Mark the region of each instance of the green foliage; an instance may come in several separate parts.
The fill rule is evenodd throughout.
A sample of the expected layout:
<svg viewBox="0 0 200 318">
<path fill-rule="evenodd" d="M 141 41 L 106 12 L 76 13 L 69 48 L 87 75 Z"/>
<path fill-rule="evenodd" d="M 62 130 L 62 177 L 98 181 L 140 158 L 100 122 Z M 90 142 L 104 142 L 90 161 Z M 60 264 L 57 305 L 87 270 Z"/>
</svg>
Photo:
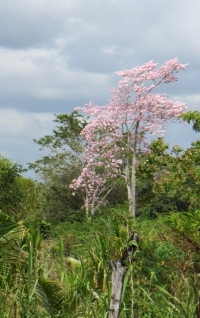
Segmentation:
<svg viewBox="0 0 200 318">
<path fill-rule="evenodd" d="M 198 111 L 189 111 L 185 113 L 180 116 L 180 118 L 184 120 L 185 121 L 190 124 L 192 121 L 193 126 L 193 130 L 197 132 L 200 132 L 200 112 Z"/>
<path fill-rule="evenodd" d="M 19 207 L 22 202 L 23 202 L 24 196 L 23 190 L 21 186 L 20 185 L 19 178 L 20 180 L 20 175 L 23 171 L 22 167 L 20 165 L 14 164 L 8 159 L 1 156 L 0 157 L 0 209 L 10 214 L 11 215 L 17 215 L 18 212 L 19 214 Z"/>
<path fill-rule="evenodd" d="M 39 189 L 37 185 L 33 180 L 25 178 L 21 175 L 25 170 L 23 169 L 21 165 L 15 164 L 8 159 L 0 156 L 0 210 L 1 210 L 17 221 L 18 220 L 23 219 L 31 222 L 38 218 L 39 210 Z"/>
<path fill-rule="evenodd" d="M 190 318 L 197 317 L 199 280 L 199 255 L 200 241 L 199 232 L 200 212 L 172 213 L 153 220 L 146 220 L 142 218 L 133 219 L 128 216 L 127 206 L 116 208 L 105 208 L 100 216 L 95 216 L 92 223 L 85 219 L 80 222 L 65 222 L 52 229 L 53 237 L 48 235 L 45 239 L 41 239 L 38 226 L 32 224 L 30 228 L 23 221 L 15 222 L 5 215 L 0 213 L 0 298 L 1 302 L 0 311 L 1 317 L 10 317 L 79 318 L 108 317 L 110 293 L 111 260 L 121 259 L 123 251 L 127 244 L 130 234 L 133 230 L 139 233 L 140 238 L 137 251 L 128 267 L 123 286 L 120 318 L 131 318 L 133 311 L 135 317 L 158 318 L 186 317 Z"/>
<path fill-rule="evenodd" d="M 199 232 L 200 226 L 200 210 L 197 210 L 193 212 L 189 211 L 184 213 L 172 213 L 169 215 L 164 217 L 162 222 L 166 225 L 172 230 L 173 234 L 173 238 L 175 242 L 181 249 L 195 254 L 199 252 L 200 250 L 200 230 Z"/>
<path fill-rule="evenodd" d="M 180 248 L 174 236 L 174 231 L 169 228 L 166 224 L 166 219 L 162 217 L 157 220 L 151 221 L 140 220 L 139 226 L 141 235 L 140 248 L 137 253 L 136 263 L 133 267 L 135 292 L 135 302 L 134 306 L 135 310 L 135 315 L 138 317 L 197 317 L 196 314 L 198 299 L 196 296 L 197 287 L 194 283 L 193 267 L 190 261 L 190 255 L 186 249 Z M 168 221 L 171 216 L 167 216 Z"/>
<path fill-rule="evenodd" d="M 1 273 L 0 282 L 0 291 L 1 305 L 5 304 L 0 311 L 2 317 L 36 317 L 41 314 L 42 318 L 43 310 L 38 307 L 38 302 L 34 297 L 35 288 L 37 283 L 37 272 L 36 268 L 38 264 L 36 266 L 36 257 L 38 246 L 38 239 L 36 241 L 37 231 L 32 232 L 24 225 L 23 221 L 13 222 L 7 215 L 0 213 L 0 269 Z"/>
<path fill-rule="evenodd" d="M 196 141 L 185 151 L 176 145 L 171 151 L 161 138 L 152 142 L 148 153 L 139 155 L 137 165 L 137 209 L 139 216 L 135 219 L 129 217 L 127 204 L 124 200 L 126 190 L 123 182 L 116 185 L 108 196 L 109 206 L 100 209 L 91 221 L 86 219 L 81 209 L 82 201 L 81 195 L 75 199 L 70 194 L 68 186 L 80 167 L 84 142 L 80 136 L 81 125 L 79 114 L 59 115 L 57 119 L 60 124 L 51 136 L 47 136 L 39 141 L 40 145 L 51 149 L 51 155 L 45 157 L 34 166 L 43 177 L 43 183 L 36 183 L 21 176 L 21 167 L 13 164 L 7 159 L 0 158 L 0 183 L 1 189 L 0 202 L 7 214 L 0 213 L 0 317 L 34 318 L 91 318 L 108 317 L 110 294 L 111 261 L 121 258 L 132 231 L 139 233 L 140 240 L 132 261 L 128 264 L 128 270 L 124 279 L 121 306 L 120 318 L 138 317 L 155 318 L 191 318 L 199 317 L 200 260 L 199 256 L 200 246 L 199 226 L 200 222 L 200 180 L 200 142 Z"/>
<path fill-rule="evenodd" d="M 180 251 L 184 252 L 185 256 L 185 263 L 179 265 L 179 269 L 182 277 L 182 281 L 187 287 L 183 293 L 181 289 L 178 283 L 179 290 L 177 290 L 177 295 L 175 301 L 178 307 L 183 313 L 183 317 L 199 317 L 200 312 L 199 309 L 200 300 L 199 297 L 199 289 L 200 283 L 199 279 L 200 261 L 199 255 L 200 245 L 199 225 L 200 219 L 200 211 L 198 210 L 193 212 L 177 213 L 172 213 L 168 215 L 161 219 L 162 226 L 164 226 L 163 231 L 165 231 L 165 235 L 169 240 L 175 244 Z"/>
<path fill-rule="evenodd" d="M 62 312 L 64 311 L 64 303 L 66 302 L 67 296 L 66 290 L 58 283 L 54 281 L 47 280 L 43 279 L 40 279 L 37 285 L 37 287 L 36 292 L 50 316 L 51 318 L 60 316 L 61 313 L 63 318 L 64 317 Z"/>
<path fill-rule="evenodd" d="M 57 115 L 54 121 L 57 125 L 52 135 L 47 135 L 37 140 L 33 140 L 42 148 L 39 150 L 46 150 L 50 153 L 28 166 L 38 174 L 42 183 L 40 186 L 44 201 L 43 218 L 56 222 L 69 218 L 76 210 L 80 210 L 83 203 L 83 199 L 81 193 L 77 194 L 76 199 L 72 195 L 69 186 L 74 178 L 79 175 L 82 168 L 83 160 L 84 140 L 80 133 L 87 123 L 87 119 L 86 119 L 76 111 L 74 111 L 70 114 L 63 114 Z"/>
<path fill-rule="evenodd" d="M 200 191 L 200 145 L 199 141 L 193 142 L 191 147 L 184 151 L 179 146 L 174 146 L 170 154 L 168 146 L 164 143 L 163 139 L 159 139 L 152 142 L 149 153 L 140 157 L 137 172 L 138 177 L 137 190 L 137 196 L 138 212 L 154 218 L 157 213 L 165 213 L 176 210 L 177 211 L 185 211 L 198 209 L 200 205 L 200 199 L 199 195 Z"/>
<path fill-rule="evenodd" d="M 193 143 L 191 147 L 185 151 L 179 156 L 175 158 L 168 169 L 168 173 L 164 173 L 162 177 L 155 183 L 154 187 L 155 191 L 156 191 L 163 195 L 167 194 L 168 198 L 174 201 L 174 209 L 181 211 L 193 210 L 197 209 L 200 205 L 199 192 L 200 194 L 200 144 L 198 141 Z"/>
<path fill-rule="evenodd" d="M 174 209 L 175 202 L 167 197 L 165 192 L 165 196 L 159 191 L 155 190 L 156 186 L 159 181 L 168 170 L 174 162 L 175 158 L 168 153 L 169 147 L 166 143 L 165 145 L 163 138 L 158 139 L 153 141 L 149 147 L 149 152 L 146 154 L 141 154 L 138 160 L 139 162 L 137 170 L 137 183 L 136 188 L 137 192 L 137 206 L 138 214 L 154 217 L 156 212 L 166 212 Z"/>
<path fill-rule="evenodd" d="M 123 249 L 126 244 L 129 231 L 135 229 L 140 235 L 140 239 L 139 248 L 134 257 L 133 262 L 129 269 L 125 278 L 123 291 L 120 317 L 127 318 L 131 316 L 133 304 L 135 317 L 153 317 L 157 318 L 166 317 L 196 317 L 196 305 L 197 301 L 196 294 L 197 287 L 194 280 L 192 259 L 186 249 L 182 249 L 177 243 L 177 239 L 170 227 L 166 225 L 166 217 L 153 221 L 149 221 L 142 219 L 133 220 L 128 217 L 121 206 L 118 210 L 114 209 L 105 209 L 105 213 L 100 217 L 94 218 L 94 222 L 90 223 L 86 219 L 83 223 L 65 224 L 62 231 L 62 225 L 58 226 L 56 231 L 63 233 L 64 251 L 78 257 L 83 256 L 86 275 L 85 279 L 98 294 L 100 298 L 97 302 L 93 316 L 89 314 L 81 317 L 99 317 L 105 315 L 108 310 L 109 305 L 110 285 L 110 277 L 111 271 L 110 264 L 110 260 L 120 258 Z M 65 249 L 65 240 L 68 236 L 67 246 Z M 134 294 L 134 305 L 133 302 L 133 292 Z M 91 307 L 91 303 L 87 304 Z M 183 245 L 186 244 L 184 240 Z"/>
<path fill-rule="evenodd" d="M 33 140 L 43 148 L 50 148 L 51 150 L 56 149 L 61 149 L 66 150 L 66 147 L 70 147 L 71 150 L 76 153 L 82 153 L 84 140 L 80 134 L 83 129 L 87 124 L 87 119 L 80 114 L 76 111 L 74 111 L 70 114 L 61 114 L 57 115 L 54 121 L 58 125 L 53 131 L 53 135 L 47 135 L 38 140 Z"/>
</svg>

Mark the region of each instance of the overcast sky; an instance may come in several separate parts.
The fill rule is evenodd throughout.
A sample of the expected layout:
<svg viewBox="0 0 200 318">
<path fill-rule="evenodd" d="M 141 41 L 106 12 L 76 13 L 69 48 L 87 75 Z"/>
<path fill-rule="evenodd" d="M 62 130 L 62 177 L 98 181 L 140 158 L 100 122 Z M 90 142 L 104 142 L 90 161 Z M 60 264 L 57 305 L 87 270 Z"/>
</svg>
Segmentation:
<svg viewBox="0 0 200 318">
<path fill-rule="evenodd" d="M 33 162 L 41 156 L 37 146 L 33 142 L 33 138 L 38 138 L 52 132 L 54 114 L 69 113 L 77 106 L 82 106 L 91 100 L 98 105 L 105 105 L 110 97 L 107 88 L 116 85 L 118 78 L 114 75 L 115 71 L 132 68 L 152 60 L 160 64 L 170 59 L 177 57 L 181 63 L 189 63 L 187 69 L 179 74 L 179 81 L 162 87 L 163 91 L 167 93 L 170 98 L 187 103 L 191 107 L 200 105 L 200 0 L 184 1 L 180 0 L 63 0 L 0 0 L 0 154 L 24 165 L 28 162 Z M 187 125 L 168 125 L 168 133 L 165 139 L 173 145 L 177 144 L 187 148 L 192 142 L 200 137 Z"/>
</svg>

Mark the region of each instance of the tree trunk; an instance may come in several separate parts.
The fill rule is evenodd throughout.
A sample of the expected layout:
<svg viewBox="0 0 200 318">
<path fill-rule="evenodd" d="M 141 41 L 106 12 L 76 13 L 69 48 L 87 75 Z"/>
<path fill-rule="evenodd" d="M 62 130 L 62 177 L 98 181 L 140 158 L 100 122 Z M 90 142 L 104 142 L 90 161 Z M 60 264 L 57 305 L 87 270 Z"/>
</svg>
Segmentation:
<svg viewBox="0 0 200 318">
<path fill-rule="evenodd" d="M 86 217 L 88 220 L 90 216 L 89 213 L 89 204 L 88 193 L 87 184 L 85 187 L 85 199 L 84 197 L 85 205 Z"/>
<path fill-rule="evenodd" d="M 130 215 L 134 218 L 136 217 L 136 155 L 134 151 L 131 165 L 131 169 L 128 162 L 127 164 L 126 171 L 126 177 L 125 177 L 127 189 L 129 206 L 129 211 Z"/>
<path fill-rule="evenodd" d="M 135 253 L 139 239 L 139 237 L 137 233 L 133 233 L 130 238 L 128 242 L 127 246 L 123 252 L 121 260 L 117 260 L 111 261 L 112 272 L 111 279 L 111 297 L 109 310 L 109 314 L 108 318 L 118 318 L 119 316 L 120 311 L 121 297 L 123 286 L 124 278 L 126 273 L 128 269 L 128 264 L 131 260 L 131 256 Z"/>
<path fill-rule="evenodd" d="M 112 292 L 110 305 L 109 312 L 109 318 L 117 318 L 119 317 L 120 307 L 121 296 L 123 285 L 124 277 L 126 273 L 127 269 L 126 266 L 122 265 L 121 260 L 114 260 L 116 261 L 111 261 L 112 272 L 111 281 Z"/>
</svg>

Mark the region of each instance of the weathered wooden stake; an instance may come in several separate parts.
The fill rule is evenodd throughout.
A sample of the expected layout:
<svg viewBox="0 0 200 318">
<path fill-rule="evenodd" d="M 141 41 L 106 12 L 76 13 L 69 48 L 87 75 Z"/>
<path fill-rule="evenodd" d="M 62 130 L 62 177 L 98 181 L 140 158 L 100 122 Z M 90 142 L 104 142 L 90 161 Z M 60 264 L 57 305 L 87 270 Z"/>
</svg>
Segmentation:
<svg viewBox="0 0 200 318">
<path fill-rule="evenodd" d="M 135 253 L 139 239 L 139 237 L 137 233 L 133 233 L 131 236 L 120 260 L 117 260 L 111 261 L 112 272 L 111 279 L 111 298 L 109 310 L 109 317 L 107 318 L 117 318 L 119 317 L 121 298 L 122 291 L 124 279 L 126 273 L 128 269 L 128 264 L 130 260 L 132 255 Z"/>
</svg>

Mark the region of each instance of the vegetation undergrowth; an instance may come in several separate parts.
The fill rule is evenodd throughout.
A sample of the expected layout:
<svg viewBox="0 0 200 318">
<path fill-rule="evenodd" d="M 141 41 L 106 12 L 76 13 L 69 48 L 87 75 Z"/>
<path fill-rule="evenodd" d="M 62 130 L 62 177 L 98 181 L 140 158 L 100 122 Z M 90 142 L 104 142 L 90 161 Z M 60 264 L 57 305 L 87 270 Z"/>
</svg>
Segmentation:
<svg viewBox="0 0 200 318">
<path fill-rule="evenodd" d="M 146 152 L 139 148 L 134 166 L 136 174 L 134 184 L 135 193 L 134 213 L 130 214 L 130 200 L 127 202 L 127 183 L 129 179 L 123 180 L 124 172 L 132 172 L 122 159 L 118 177 L 105 179 L 102 157 L 99 155 L 100 165 L 95 166 L 90 182 L 93 182 L 93 177 L 97 172 L 99 179 L 104 183 L 97 199 L 95 192 L 101 188 L 81 187 L 75 194 L 69 186 L 78 178 L 84 166 L 85 140 L 81 132 L 87 125 L 89 120 L 75 111 L 70 115 L 62 114 L 57 116 L 55 121 L 57 125 L 52 135 L 45 136 L 36 142 L 42 147 L 49 149 L 50 154 L 30 165 L 40 176 L 40 182 L 24 178 L 21 174 L 23 170 L 21 166 L 13 163 L 6 158 L 0 156 L 0 318 L 111 318 L 112 280 L 113 264 L 117 259 L 121 264 L 125 252 L 130 256 L 124 260 L 125 266 L 120 303 L 119 318 L 200 318 L 200 300 L 199 296 L 200 280 L 200 225 L 199 195 L 200 187 L 200 141 L 194 142 L 186 151 L 175 145 L 171 150 L 162 138 L 155 140 L 147 147 Z M 195 130 L 199 132 L 199 112 L 184 115 L 182 120 L 193 121 Z M 118 153 L 123 160 L 123 145 L 126 140 L 127 135 L 122 135 L 122 140 L 116 144 L 122 151 Z M 139 241 L 129 244 L 133 233 L 139 234 Z M 132 153 L 126 152 L 127 161 L 134 159 Z M 127 249 L 134 246 L 134 254 L 129 255 Z M 90 196 L 85 195 L 89 188 Z M 98 138 L 104 132 L 99 131 Z M 89 203 L 88 198 L 94 200 Z"/>
<path fill-rule="evenodd" d="M 15 222 L 1 212 L 0 217 L 0 243 L 1 247 L 0 260 L 1 271 L 0 282 L 0 296 L 1 300 L 0 313 L 2 318 L 9 317 L 108 317 L 110 291 L 111 260 L 119 259 L 129 236 L 132 231 L 138 231 L 140 238 L 138 248 L 130 265 L 124 281 L 121 303 L 120 318 L 131 317 L 134 308 L 134 317 L 197 317 L 199 298 L 198 292 L 199 286 L 199 261 L 198 252 L 200 247 L 199 224 L 200 215 L 199 211 L 192 213 L 174 213 L 151 220 L 142 218 L 133 219 L 128 216 L 125 207 L 121 206 L 115 209 L 107 208 L 92 223 L 86 219 L 82 223 L 78 222 L 71 223 L 67 222 L 56 226 L 46 238 L 41 237 L 37 226 L 28 227 L 23 221 Z"/>
</svg>

